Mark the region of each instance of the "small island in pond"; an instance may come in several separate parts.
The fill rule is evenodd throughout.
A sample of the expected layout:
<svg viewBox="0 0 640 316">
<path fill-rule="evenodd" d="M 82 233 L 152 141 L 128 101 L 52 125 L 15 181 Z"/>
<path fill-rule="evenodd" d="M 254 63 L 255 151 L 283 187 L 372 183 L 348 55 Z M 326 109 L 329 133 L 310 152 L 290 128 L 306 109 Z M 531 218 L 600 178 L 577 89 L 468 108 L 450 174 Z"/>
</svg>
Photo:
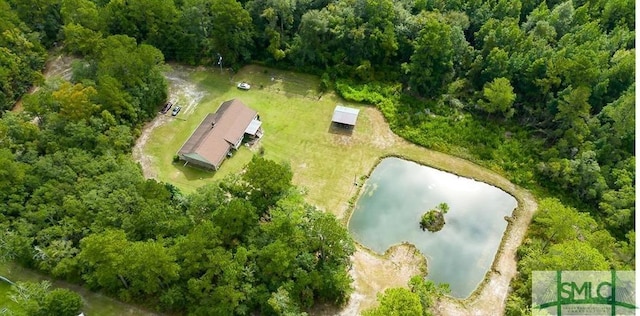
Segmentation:
<svg viewBox="0 0 640 316">
<path fill-rule="evenodd" d="M 441 203 L 434 209 L 432 209 L 422 215 L 420 223 L 420 227 L 423 231 L 428 230 L 431 232 L 435 232 L 440 231 L 443 227 L 445 223 L 444 216 L 449 210 L 449 206 L 445 203 Z"/>
</svg>

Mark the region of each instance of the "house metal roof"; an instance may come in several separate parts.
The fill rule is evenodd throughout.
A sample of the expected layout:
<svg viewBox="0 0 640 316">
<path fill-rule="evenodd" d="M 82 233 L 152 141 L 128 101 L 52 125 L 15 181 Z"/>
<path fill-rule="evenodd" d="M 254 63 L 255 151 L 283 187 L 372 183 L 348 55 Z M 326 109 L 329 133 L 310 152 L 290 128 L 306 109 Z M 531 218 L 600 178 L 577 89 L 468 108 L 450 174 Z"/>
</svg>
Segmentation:
<svg viewBox="0 0 640 316">
<path fill-rule="evenodd" d="M 261 126 L 262 122 L 256 119 L 254 119 L 254 121 L 253 119 L 247 128 L 246 127 L 245 133 L 252 135 L 255 135 Z"/>
<path fill-rule="evenodd" d="M 236 98 L 222 103 L 216 112 L 207 115 L 178 152 L 179 155 L 186 157 L 208 164 L 217 169 L 225 158 L 230 149 L 241 142 L 245 132 L 257 116 L 257 112 L 249 108 Z"/>
</svg>

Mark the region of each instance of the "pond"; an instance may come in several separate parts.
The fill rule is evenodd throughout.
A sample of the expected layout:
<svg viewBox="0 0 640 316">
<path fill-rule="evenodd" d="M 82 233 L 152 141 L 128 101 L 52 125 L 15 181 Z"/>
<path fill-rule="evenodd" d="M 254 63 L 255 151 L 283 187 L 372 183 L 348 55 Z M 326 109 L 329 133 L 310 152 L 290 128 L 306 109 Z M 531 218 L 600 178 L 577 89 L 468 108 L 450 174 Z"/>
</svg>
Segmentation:
<svg viewBox="0 0 640 316">
<path fill-rule="evenodd" d="M 414 245 L 428 258 L 428 279 L 438 283 L 450 283 L 451 295 L 458 298 L 468 297 L 483 279 L 491 265 L 507 225 L 504 217 L 510 215 L 517 206 L 517 201 L 509 194 L 491 185 L 473 180 L 397 158 L 386 158 L 381 161 L 365 184 L 362 195 L 357 203 L 348 225 L 350 232 L 359 243 L 382 255 L 390 246 L 406 241 Z M 435 207 L 442 202 L 447 203 L 451 209 L 444 215 L 446 223 L 442 230 L 434 233 L 420 229 L 419 222 L 423 213 Z"/>
</svg>

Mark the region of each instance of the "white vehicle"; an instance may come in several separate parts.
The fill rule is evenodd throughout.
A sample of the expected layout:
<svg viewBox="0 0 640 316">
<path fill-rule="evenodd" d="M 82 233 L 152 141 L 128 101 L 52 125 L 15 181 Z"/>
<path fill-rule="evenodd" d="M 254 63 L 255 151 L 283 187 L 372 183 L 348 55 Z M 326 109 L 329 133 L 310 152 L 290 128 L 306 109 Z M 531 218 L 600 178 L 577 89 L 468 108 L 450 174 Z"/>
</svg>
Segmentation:
<svg viewBox="0 0 640 316">
<path fill-rule="evenodd" d="M 249 84 L 245 82 L 242 82 L 237 85 L 237 86 L 239 89 L 248 90 L 250 89 L 250 85 Z"/>
</svg>

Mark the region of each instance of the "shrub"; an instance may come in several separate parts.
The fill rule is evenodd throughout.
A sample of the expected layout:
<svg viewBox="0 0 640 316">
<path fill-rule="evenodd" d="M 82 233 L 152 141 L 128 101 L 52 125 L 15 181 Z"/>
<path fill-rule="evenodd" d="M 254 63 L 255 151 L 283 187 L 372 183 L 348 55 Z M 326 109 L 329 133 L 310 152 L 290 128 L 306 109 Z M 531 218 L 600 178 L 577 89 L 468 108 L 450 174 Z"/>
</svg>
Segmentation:
<svg viewBox="0 0 640 316">
<path fill-rule="evenodd" d="M 420 223 L 420 227 L 423 231 L 428 230 L 431 232 L 435 232 L 440 231 L 443 227 L 445 223 L 444 216 L 448 211 L 449 207 L 446 203 L 441 203 L 434 209 L 432 209 L 422 215 Z"/>
</svg>

